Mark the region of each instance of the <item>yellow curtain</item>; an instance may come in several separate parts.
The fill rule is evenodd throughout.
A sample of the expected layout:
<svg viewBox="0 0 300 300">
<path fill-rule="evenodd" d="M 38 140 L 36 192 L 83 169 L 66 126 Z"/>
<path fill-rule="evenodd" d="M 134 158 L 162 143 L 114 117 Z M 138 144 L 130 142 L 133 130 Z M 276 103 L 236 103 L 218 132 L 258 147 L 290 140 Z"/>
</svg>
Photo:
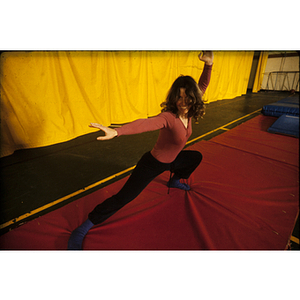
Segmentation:
<svg viewBox="0 0 300 300">
<path fill-rule="evenodd" d="M 264 51 L 262 51 L 259 58 L 257 69 L 253 86 L 252 92 L 254 93 L 258 92 L 261 88 L 262 83 L 267 62 L 268 58 L 268 52 Z"/>
<path fill-rule="evenodd" d="M 17 149 L 44 146 L 65 141 L 82 134 L 91 132 L 88 126 L 89 122 L 96 120 L 105 124 L 110 124 L 110 103 L 107 98 L 101 70 L 104 70 L 105 59 L 101 59 L 105 53 L 32 52 L 22 52 L 12 53 L 8 52 L 1 55 L 1 157 L 10 154 Z"/>
<path fill-rule="evenodd" d="M 169 89 L 174 80 L 181 74 L 190 75 L 198 81 L 205 64 L 197 59 L 199 52 L 189 51 L 96 51 L 59 52 L 5 52 L 1 54 L 0 68 L 1 96 L 1 156 L 7 156 L 19 149 L 45 146 L 66 141 L 93 131 L 87 126 L 91 122 L 97 122 L 107 126 L 114 124 L 120 124 L 132 121 L 136 119 L 157 115 L 161 109 L 160 105 L 164 100 Z M 253 52 L 242 51 L 240 52 L 216 52 L 211 81 L 204 97 L 208 102 L 236 97 L 246 92 L 253 58 Z"/>
<path fill-rule="evenodd" d="M 173 51 L 159 51 L 155 52 L 147 52 L 147 69 L 148 79 L 147 83 L 148 89 L 147 97 L 148 101 L 148 116 L 156 116 L 161 110 L 160 104 L 164 101 L 171 86 L 175 79 L 180 75 L 191 75 L 197 82 L 201 74 L 204 66 L 204 64 L 198 60 L 198 56 L 199 52 Z"/>
<path fill-rule="evenodd" d="M 247 88 L 251 70 L 253 60 L 254 52 L 252 51 L 224 51 L 220 52 L 215 52 L 214 65 L 213 64 L 212 76 L 210 84 L 203 98 L 209 102 L 226 99 L 231 99 L 235 97 L 240 96 L 247 93 Z"/>
</svg>

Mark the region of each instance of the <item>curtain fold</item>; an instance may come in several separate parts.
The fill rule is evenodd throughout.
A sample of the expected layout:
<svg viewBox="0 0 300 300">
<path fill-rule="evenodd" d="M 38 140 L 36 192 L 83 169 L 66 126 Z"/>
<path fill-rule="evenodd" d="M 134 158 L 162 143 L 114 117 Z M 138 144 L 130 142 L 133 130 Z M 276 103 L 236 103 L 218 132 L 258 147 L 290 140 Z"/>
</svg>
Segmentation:
<svg viewBox="0 0 300 300">
<path fill-rule="evenodd" d="M 262 83 L 267 62 L 268 58 L 268 52 L 266 51 L 262 51 L 260 55 L 256 73 L 252 91 L 254 93 L 258 92 L 261 88 Z"/>
<path fill-rule="evenodd" d="M 46 146 L 66 141 L 94 131 L 87 126 L 91 122 L 97 122 L 106 125 L 127 123 L 139 118 L 145 118 L 157 115 L 161 109 L 160 105 L 165 99 L 170 86 L 179 75 L 189 75 L 198 81 L 205 64 L 198 59 L 199 52 L 191 51 L 77 51 L 73 52 L 57 51 L 55 52 L 2 52 L 0 61 L 1 103 L 1 157 L 9 155 L 18 149 L 30 148 Z M 239 52 L 216 52 L 210 84 L 203 98 L 208 102 L 236 97 L 246 93 L 254 52 L 241 51 Z"/>
<path fill-rule="evenodd" d="M 108 99 L 111 104 L 110 111 L 112 123 L 127 123 L 139 118 L 147 118 L 147 68 L 145 54 L 146 53 L 138 51 L 130 52 L 124 52 L 107 52 L 106 57 L 107 68 L 106 69 L 108 94 Z"/>
<path fill-rule="evenodd" d="M 252 51 L 221 51 L 215 53 L 214 63 L 212 71 L 211 81 L 205 94 L 203 98 L 209 102 L 226 99 L 231 99 L 235 97 L 240 96 L 247 93 L 247 87 L 250 75 L 253 60 L 254 52 Z"/>
</svg>

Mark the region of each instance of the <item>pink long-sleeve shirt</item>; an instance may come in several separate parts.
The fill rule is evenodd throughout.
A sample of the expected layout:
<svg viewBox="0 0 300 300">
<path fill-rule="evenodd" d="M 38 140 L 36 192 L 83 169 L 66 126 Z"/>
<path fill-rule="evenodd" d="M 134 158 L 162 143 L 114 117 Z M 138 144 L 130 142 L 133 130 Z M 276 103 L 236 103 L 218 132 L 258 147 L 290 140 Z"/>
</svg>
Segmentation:
<svg viewBox="0 0 300 300">
<path fill-rule="evenodd" d="M 118 136 L 142 133 L 148 131 L 160 130 L 159 136 L 155 145 L 151 152 L 152 155 L 159 161 L 163 163 L 170 163 L 175 160 L 180 151 L 183 149 L 188 139 L 192 133 L 192 125 L 191 118 L 189 118 L 187 129 L 184 125 L 180 118 L 179 118 L 174 114 L 170 112 L 164 112 L 155 117 L 146 119 L 139 119 L 116 129 Z M 204 93 L 210 81 L 211 71 L 212 67 L 205 65 L 204 69 L 198 83 L 200 89 Z"/>
</svg>

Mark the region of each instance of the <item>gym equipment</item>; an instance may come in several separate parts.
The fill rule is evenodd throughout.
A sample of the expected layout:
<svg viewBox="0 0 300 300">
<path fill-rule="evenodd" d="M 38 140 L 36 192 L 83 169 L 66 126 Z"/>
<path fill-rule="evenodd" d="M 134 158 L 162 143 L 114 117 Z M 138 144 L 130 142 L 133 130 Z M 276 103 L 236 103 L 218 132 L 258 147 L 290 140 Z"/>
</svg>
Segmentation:
<svg viewBox="0 0 300 300">
<path fill-rule="evenodd" d="M 271 133 L 275 133 L 280 134 L 293 136 L 299 138 L 299 116 L 283 115 L 281 115 L 275 122 L 271 127 L 269 127 L 267 131 Z"/>
</svg>

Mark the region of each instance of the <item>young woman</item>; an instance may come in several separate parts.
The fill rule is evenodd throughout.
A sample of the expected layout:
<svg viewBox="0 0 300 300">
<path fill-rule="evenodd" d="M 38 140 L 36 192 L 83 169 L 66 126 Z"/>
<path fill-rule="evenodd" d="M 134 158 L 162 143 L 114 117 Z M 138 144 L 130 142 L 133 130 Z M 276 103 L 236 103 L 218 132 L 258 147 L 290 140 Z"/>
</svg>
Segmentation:
<svg viewBox="0 0 300 300">
<path fill-rule="evenodd" d="M 190 190 L 190 186 L 180 182 L 180 179 L 187 179 L 200 163 L 202 159 L 201 153 L 197 151 L 186 150 L 182 150 L 186 143 L 192 132 L 192 118 L 197 119 L 205 114 L 205 106 L 202 97 L 209 83 L 213 61 L 213 53 L 210 51 L 205 51 L 198 56 L 201 61 L 205 62 L 205 66 L 198 83 L 190 76 L 180 76 L 175 80 L 170 89 L 165 102 L 161 103 L 162 111 L 158 116 L 147 119 L 140 119 L 125 125 L 120 128 L 114 129 L 95 123 L 91 123 L 90 127 L 97 128 L 103 131 L 106 135 L 97 138 L 97 140 L 108 140 L 117 136 L 134 134 L 156 130 L 160 130 L 158 139 L 153 149 L 149 152 L 145 153 L 137 164 L 131 175 L 121 190 L 116 194 L 95 207 L 93 211 L 88 215 L 88 219 L 80 226 L 72 232 L 68 244 L 68 250 L 77 250 L 81 249 L 83 240 L 88 231 L 91 227 L 104 221 L 128 203 L 136 198 L 151 181 L 160 174 L 167 170 L 174 174 L 167 184 L 169 188 L 179 188 L 187 191 Z"/>
</svg>

